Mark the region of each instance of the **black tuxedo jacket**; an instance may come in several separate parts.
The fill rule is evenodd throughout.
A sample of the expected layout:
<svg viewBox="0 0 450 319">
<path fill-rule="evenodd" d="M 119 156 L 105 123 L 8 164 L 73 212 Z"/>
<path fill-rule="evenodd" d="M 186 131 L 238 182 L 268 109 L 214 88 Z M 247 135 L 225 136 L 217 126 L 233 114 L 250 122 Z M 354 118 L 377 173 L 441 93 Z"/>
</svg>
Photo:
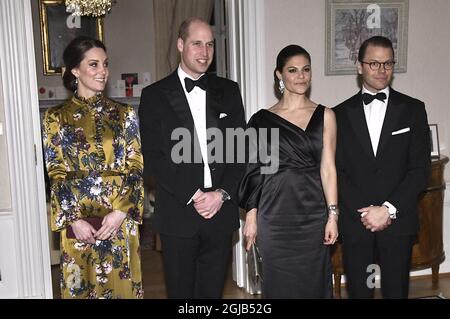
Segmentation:
<svg viewBox="0 0 450 319">
<path fill-rule="evenodd" d="M 224 202 L 220 211 L 211 220 L 206 220 L 198 214 L 192 204 L 186 205 L 196 191 L 203 188 L 204 179 L 203 164 L 197 137 L 194 137 L 195 128 L 193 118 L 184 91 L 176 71 L 167 77 L 145 88 L 142 93 L 139 110 L 140 127 L 144 160 L 145 165 L 144 174 L 154 176 L 156 183 L 155 209 L 154 224 L 155 230 L 164 234 L 185 237 L 190 237 L 194 235 L 202 223 L 206 223 L 216 231 L 232 231 L 239 227 L 239 212 L 237 202 L 237 188 L 245 167 L 243 164 L 219 162 L 209 163 L 212 177 L 212 190 L 219 188 L 226 190 L 230 195 L 232 200 Z M 207 79 L 206 108 L 206 128 L 218 128 L 226 138 L 225 129 L 230 128 L 245 128 L 245 122 L 243 104 L 238 85 L 232 81 L 205 73 Z M 191 162 L 185 162 L 177 163 L 173 161 L 171 155 L 174 146 L 180 143 L 179 136 L 170 137 L 176 128 L 185 128 L 192 138 L 184 141 L 191 146 Z M 192 161 L 194 157 L 200 159 L 197 163 Z M 225 139 L 223 144 L 224 150 L 227 144 Z"/>
<path fill-rule="evenodd" d="M 337 137 L 336 163 L 338 178 L 339 203 L 341 215 L 339 219 L 341 232 L 346 240 L 348 234 L 355 239 L 364 232 L 368 232 L 360 221 L 360 214 L 357 209 L 373 205 L 381 205 L 385 200 L 391 203 L 398 209 L 397 218 L 389 227 L 379 233 L 382 236 L 386 234 L 412 235 L 418 232 L 418 217 L 417 212 L 418 196 L 427 184 L 431 166 L 429 129 L 424 103 L 420 101 L 390 89 L 388 104 L 376 156 L 374 156 L 364 112 L 361 91 L 352 97 L 334 108 L 338 126 Z"/>
</svg>

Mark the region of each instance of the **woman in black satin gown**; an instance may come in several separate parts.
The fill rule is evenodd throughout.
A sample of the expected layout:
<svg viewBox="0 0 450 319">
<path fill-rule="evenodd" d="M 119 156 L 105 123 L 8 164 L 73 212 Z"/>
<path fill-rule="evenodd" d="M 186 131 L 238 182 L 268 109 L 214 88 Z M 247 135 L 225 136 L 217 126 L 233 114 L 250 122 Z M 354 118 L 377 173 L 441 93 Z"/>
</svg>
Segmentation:
<svg viewBox="0 0 450 319">
<path fill-rule="evenodd" d="M 307 96 L 311 83 L 311 58 L 308 52 L 298 45 L 291 45 L 281 50 L 277 58 L 276 75 L 282 96 L 279 102 L 267 110 L 261 110 L 254 114 L 249 122 L 249 127 L 256 129 L 278 129 L 279 166 L 277 171 L 270 174 L 260 173 L 264 163 L 249 163 L 240 187 L 239 192 L 241 206 L 247 211 L 244 233 L 247 243 L 247 250 L 257 240 L 263 263 L 262 271 L 263 275 L 262 290 L 263 298 L 332 298 L 332 272 L 329 248 L 337 239 L 337 188 L 335 163 L 336 127 L 334 112 L 328 108 L 313 102 Z M 267 143 L 275 145 L 269 138 Z"/>
</svg>

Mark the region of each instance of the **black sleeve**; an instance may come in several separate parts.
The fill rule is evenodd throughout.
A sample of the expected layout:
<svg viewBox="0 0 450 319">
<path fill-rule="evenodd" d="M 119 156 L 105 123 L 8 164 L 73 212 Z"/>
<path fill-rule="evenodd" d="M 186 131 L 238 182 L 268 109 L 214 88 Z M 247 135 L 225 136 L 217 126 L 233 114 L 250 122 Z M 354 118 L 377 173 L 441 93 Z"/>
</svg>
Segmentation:
<svg viewBox="0 0 450 319">
<path fill-rule="evenodd" d="M 170 152 L 164 149 L 164 142 L 167 137 L 163 135 L 162 126 L 163 120 L 158 108 L 165 106 L 161 93 L 155 88 L 149 87 L 143 91 L 140 102 L 139 111 L 141 140 L 142 142 L 142 151 L 144 158 L 144 176 L 153 176 L 158 184 L 168 192 L 172 194 L 182 205 L 186 205 L 191 198 L 202 185 L 193 185 L 193 183 L 187 183 L 188 179 L 184 175 L 182 170 L 177 170 L 174 163 L 171 161 Z"/>
<path fill-rule="evenodd" d="M 409 149 L 409 156 L 407 172 L 400 184 L 394 190 L 387 200 L 398 209 L 400 218 L 402 213 L 406 213 L 410 211 L 409 207 L 417 205 L 418 195 L 425 189 L 431 170 L 431 161 L 430 157 L 431 149 L 429 134 L 429 127 L 424 103 L 421 101 L 414 115 L 413 123 L 411 129 L 411 141 Z"/>
</svg>

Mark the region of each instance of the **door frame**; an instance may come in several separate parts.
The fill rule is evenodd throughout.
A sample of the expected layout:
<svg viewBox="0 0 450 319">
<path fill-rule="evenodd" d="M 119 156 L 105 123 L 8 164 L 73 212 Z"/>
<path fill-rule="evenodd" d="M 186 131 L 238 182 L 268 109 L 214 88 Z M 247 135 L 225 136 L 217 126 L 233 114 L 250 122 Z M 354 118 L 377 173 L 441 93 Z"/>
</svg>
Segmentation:
<svg viewBox="0 0 450 319">
<path fill-rule="evenodd" d="M 246 119 L 249 120 L 251 116 L 259 110 L 266 107 L 266 98 L 264 82 L 266 78 L 265 39 L 265 9 L 264 1 L 258 0 L 226 0 L 227 21 L 229 40 L 229 69 L 230 79 L 239 83 L 245 109 Z M 233 278 L 239 287 L 243 287 L 250 293 L 260 293 L 251 284 L 248 277 L 245 246 L 244 247 L 245 239 L 242 233 L 245 219 L 245 212 L 241 212 L 240 227 L 235 233 L 233 252 Z"/>
<path fill-rule="evenodd" d="M 36 65 L 30 0 L 1 0 L 0 5 L 0 72 L 5 118 L 4 128 L 7 146 L 11 195 L 11 210 L 0 212 L 0 222 L 11 234 L 1 246 L 8 247 L 8 258 L 3 259 L 3 268 L 16 270 L 2 275 L 0 286 L 0 296 L 4 298 L 52 298 L 52 286 L 48 234 L 47 212 L 46 205 L 39 109 L 36 72 Z"/>
</svg>

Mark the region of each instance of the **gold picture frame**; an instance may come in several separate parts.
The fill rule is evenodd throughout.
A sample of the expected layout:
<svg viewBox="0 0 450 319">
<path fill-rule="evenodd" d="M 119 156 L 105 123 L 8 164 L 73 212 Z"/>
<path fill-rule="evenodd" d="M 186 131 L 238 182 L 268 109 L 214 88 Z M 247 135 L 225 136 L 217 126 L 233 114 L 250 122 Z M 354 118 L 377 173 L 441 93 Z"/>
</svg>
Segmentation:
<svg viewBox="0 0 450 319">
<path fill-rule="evenodd" d="M 78 36 L 83 35 L 89 36 L 103 41 L 103 18 L 84 17 L 72 17 L 70 13 L 66 12 L 65 0 L 39 0 L 39 11 L 42 49 L 43 67 L 44 75 L 61 75 L 63 66 L 63 51 L 70 41 Z"/>
</svg>

